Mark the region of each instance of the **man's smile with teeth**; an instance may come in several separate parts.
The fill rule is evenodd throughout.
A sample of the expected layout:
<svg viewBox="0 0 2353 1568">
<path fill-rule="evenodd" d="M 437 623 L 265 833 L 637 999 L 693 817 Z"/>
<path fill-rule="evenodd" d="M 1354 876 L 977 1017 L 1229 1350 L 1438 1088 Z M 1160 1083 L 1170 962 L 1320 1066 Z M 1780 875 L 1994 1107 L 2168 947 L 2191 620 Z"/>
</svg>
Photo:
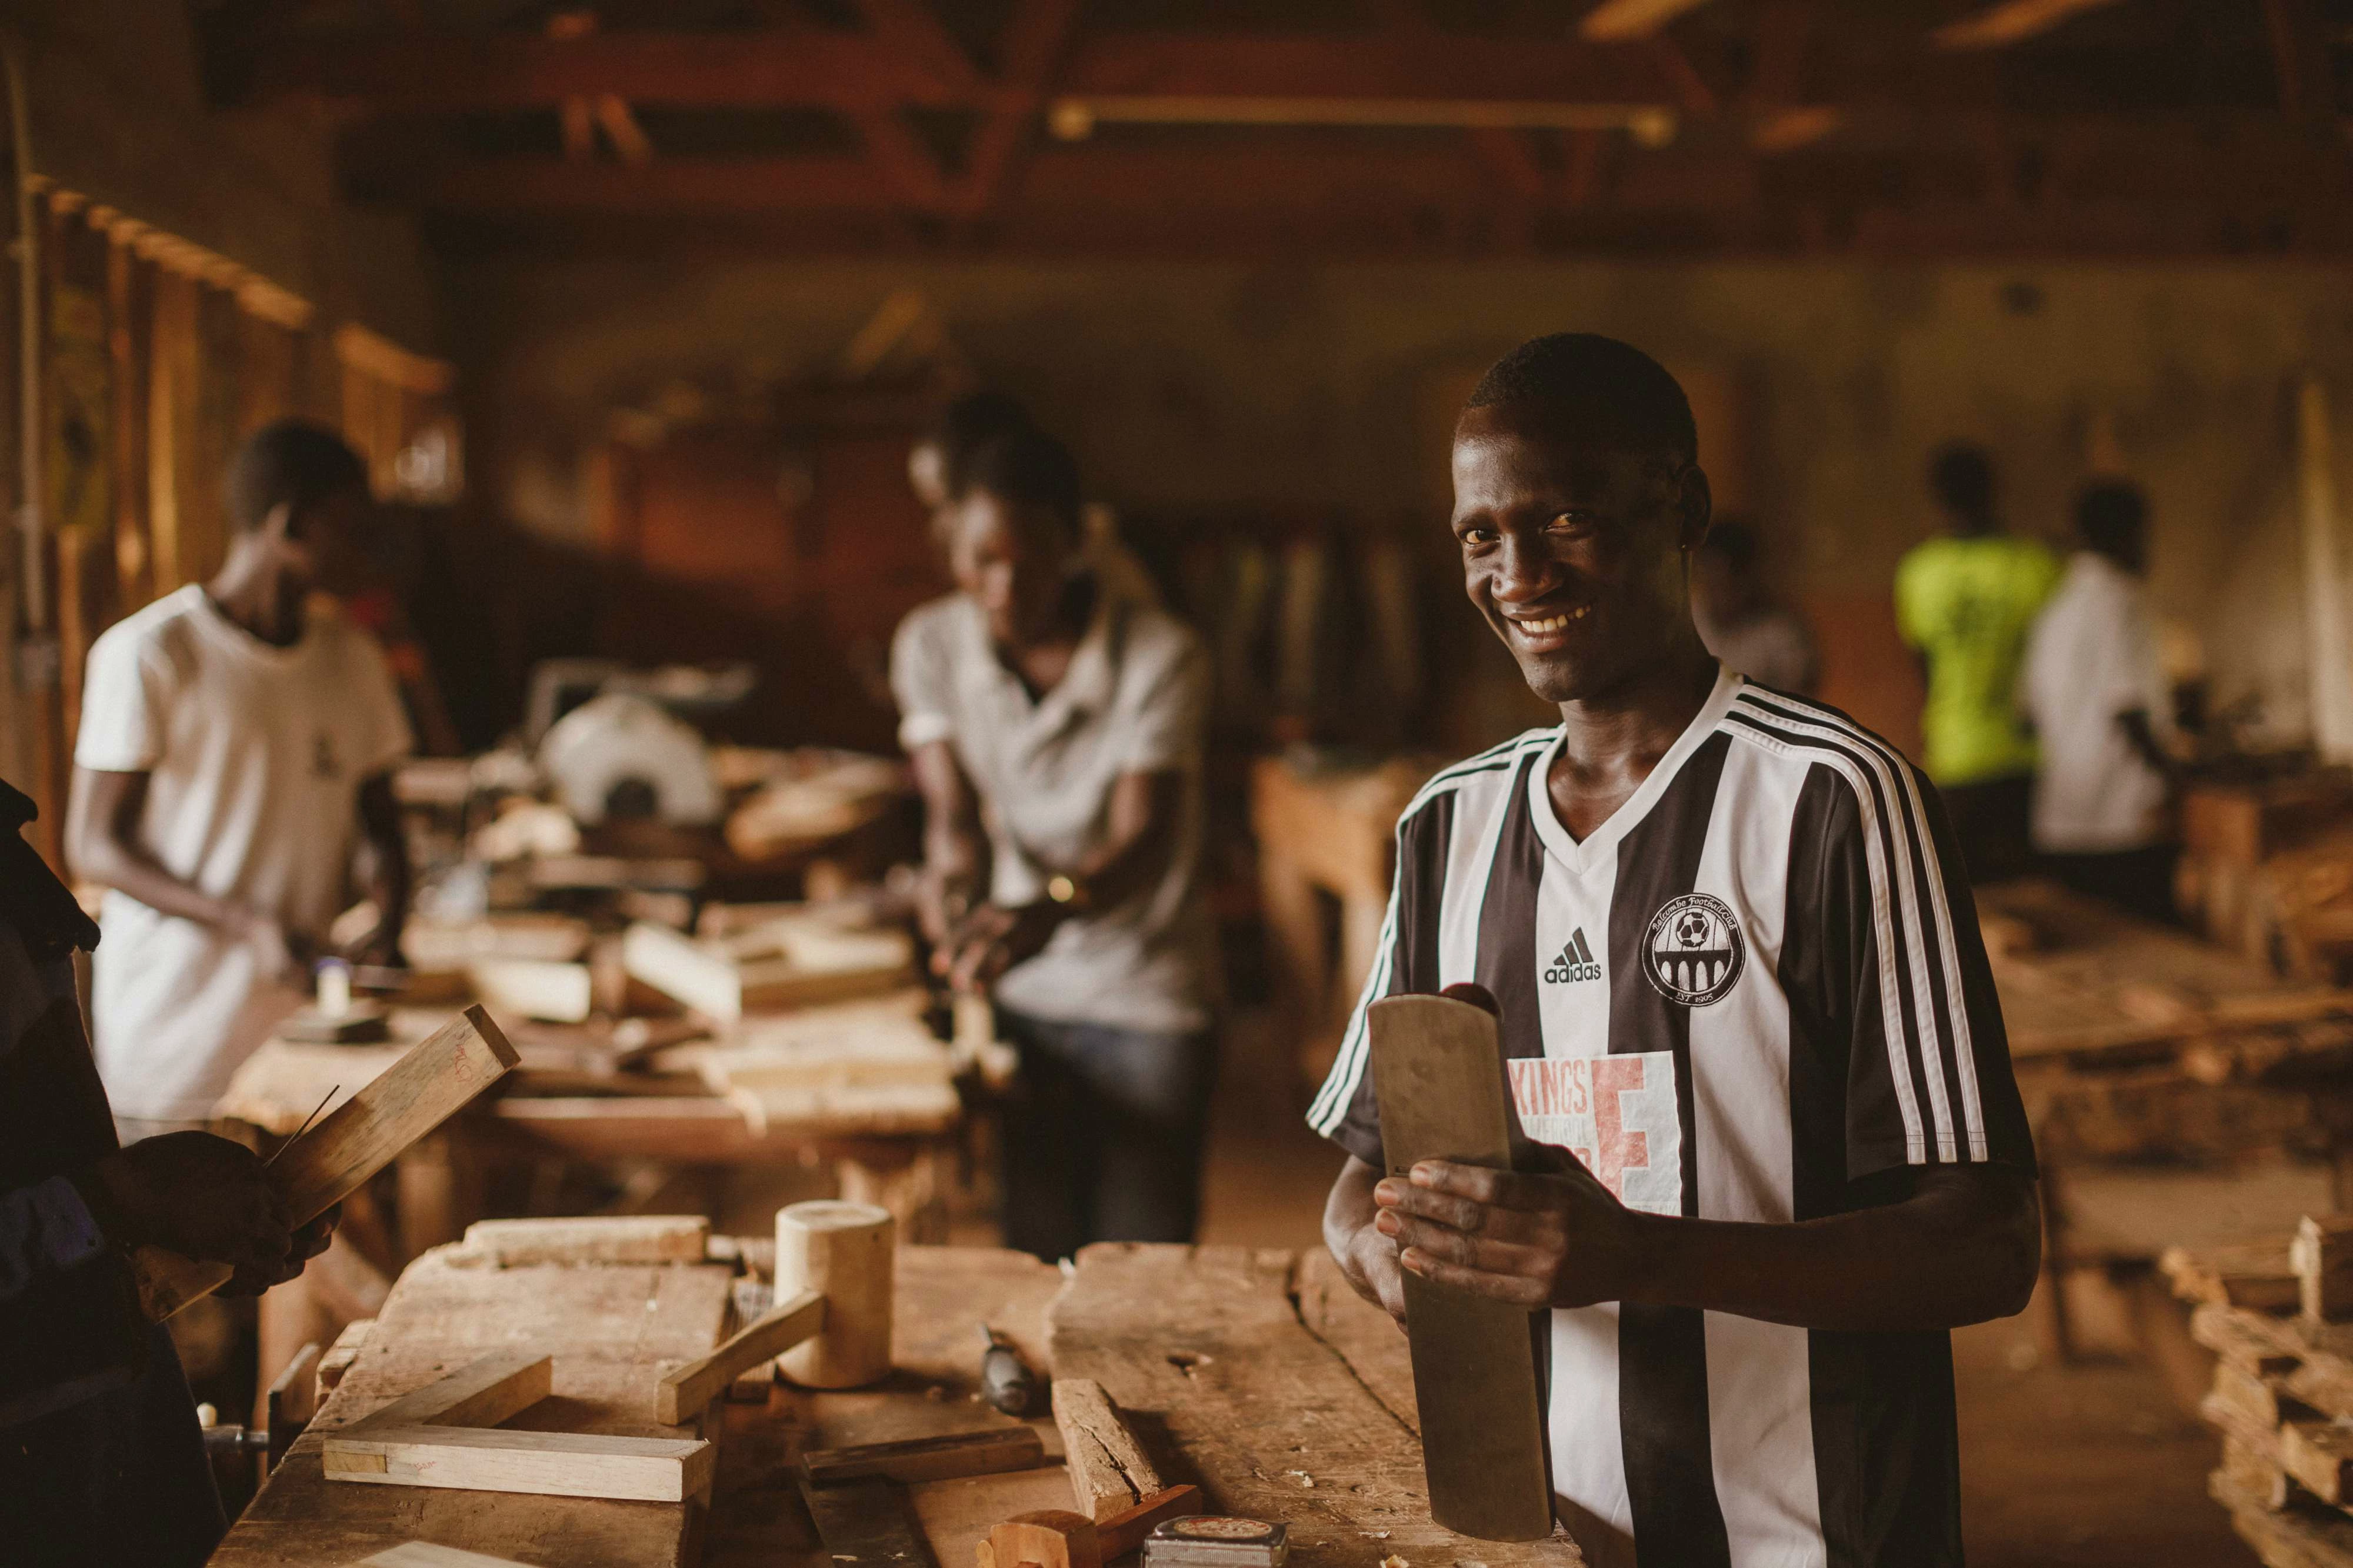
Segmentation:
<svg viewBox="0 0 2353 1568">
<path fill-rule="evenodd" d="M 1588 612 L 1590 606 L 1579 606 L 1564 613 L 1543 618 L 1511 617 L 1514 626 L 1525 633 L 1533 635 L 1543 635 L 1566 629 L 1572 622 L 1584 618 Z"/>
</svg>

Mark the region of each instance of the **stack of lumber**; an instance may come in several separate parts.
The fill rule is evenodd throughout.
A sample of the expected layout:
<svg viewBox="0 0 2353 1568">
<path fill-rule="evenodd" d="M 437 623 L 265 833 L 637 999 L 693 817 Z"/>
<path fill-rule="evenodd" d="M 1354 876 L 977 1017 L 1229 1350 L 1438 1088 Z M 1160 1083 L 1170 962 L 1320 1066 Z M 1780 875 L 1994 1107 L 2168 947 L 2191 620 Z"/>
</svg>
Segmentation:
<svg viewBox="0 0 2353 1568">
<path fill-rule="evenodd" d="M 919 1131 L 953 1124 L 960 1113 L 956 1058 L 949 1047 L 935 1038 L 923 1018 L 930 998 L 921 988 L 908 987 L 874 998 L 742 1018 L 710 1044 L 684 1047 L 666 1057 L 666 1066 L 691 1066 L 712 1092 L 726 1096 L 757 1123 L 822 1121 L 876 1133 Z"/>
<path fill-rule="evenodd" d="M 724 936 L 693 937 L 643 921 L 630 927 L 623 942 L 622 961 L 629 977 L 718 1022 L 732 1024 L 747 1014 L 807 1006 L 888 992 L 906 984 L 913 977 L 912 942 L 902 930 L 857 927 L 823 912 L 786 911 Z"/>
<path fill-rule="evenodd" d="M 2259 963 L 2298 980 L 2337 983 L 2353 964 L 2353 776 L 2332 769 L 2255 784 L 2199 784 L 2186 793 L 2182 812 L 2184 851 L 2176 887 L 2179 905 L 2192 926 Z"/>
<path fill-rule="evenodd" d="M 2353 1044 L 2353 991 L 2292 984 L 2216 943 L 2148 922 L 2046 883 L 2024 882 L 1980 890 L 1980 917 L 2013 1058 L 2037 1124 L 2038 1142 L 2066 1157 L 2210 1160 L 2260 1147 L 2300 1146 L 2314 1140 L 2308 1101 L 2284 1086 Z"/>
<path fill-rule="evenodd" d="M 2195 1253 L 2176 1249 L 2160 1260 L 2178 1294 L 2193 1302 L 2192 1334 L 2218 1356 L 2212 1388 L 2200 1413 L 2222 1436 L 2221 1462 L 2210 1479 L 2210 1492 L 2231 1512 L 2236 1531 L 2272 1568 L 2353 1568 L 2353 1217 L 2305 1218 L 2295 1237 Z"/>
</svg>

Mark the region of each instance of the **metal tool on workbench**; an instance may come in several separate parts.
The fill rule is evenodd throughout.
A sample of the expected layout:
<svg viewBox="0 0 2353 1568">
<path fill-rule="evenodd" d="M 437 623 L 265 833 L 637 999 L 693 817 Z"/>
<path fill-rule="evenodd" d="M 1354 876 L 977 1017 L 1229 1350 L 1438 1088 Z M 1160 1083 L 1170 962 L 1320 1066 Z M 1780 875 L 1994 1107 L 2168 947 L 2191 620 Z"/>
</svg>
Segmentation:
<svg viewBox="0 0 2353 1568">
<path fill-rule="evenodd" d="M 1232 1516 L 1202 1515 L 1168 1521 L 1156 1526 L 1143 1543 L 1144 1568 L 1282 1568 L 1287 1557 L 1287 1525 Z"/>
<path fill-rule="evenodd" d="M 1034 1467 L 1044 1458 L 1037 1433 L 1025 1426 L 1009 1427 L 820 1450 L 802 1456 L 800 1491 L 826 1550 L 837 1563 L 855 1561 L 862 1568 L 934 1568 L 934 1558 L 908 1502 L 906 1482 L 955 1479 Z"/>
<path fill-rule="evenodd" d="M 1034 1375 L 1015 1346 L 985 1322 L 979 1325 L 985 1342 L 980 1371 L 982 1396 L 993 1408 L 1016 1418 L 1028 1416 L 1035 1403 L 1037 1388 Z"/>
<path fill-rule="evenodd" d="M 878 1476 L 831 1485 L 814 1485 L 804 1479 L 799 1488 L 822 1544 L 835 1563 L 856 1563 L 861 1568 L 936 1568 L 935 1559 L 913 1512 L 903 1485 Z"/>
</svg>

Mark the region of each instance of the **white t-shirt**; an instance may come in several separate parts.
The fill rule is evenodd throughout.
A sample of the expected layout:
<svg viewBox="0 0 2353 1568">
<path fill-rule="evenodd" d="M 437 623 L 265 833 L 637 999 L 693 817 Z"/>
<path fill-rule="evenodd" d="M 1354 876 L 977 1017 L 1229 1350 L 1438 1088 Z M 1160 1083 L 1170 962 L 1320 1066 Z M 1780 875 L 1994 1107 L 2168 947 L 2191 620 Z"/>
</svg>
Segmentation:
<svg viewBox="0 0 2353 1568">
<path fill-rule="evenodd" d="M 2073 556 L 2063 580 L 2031 631 L 2020 680 L 2020 705 L 2034 722 L 2042 757 L 2031 814 L 2034 847 L 2051 853 L 2102 853 L 2144 847 L 2161 841 L 2165 832 L 2166 780 L 2131 743 L 2116 721 L 2121 713 L 2143 710 L 2160 731 L 2167 721 L 2168 695 L 2154 630 L 2139 580 L 2105 558 L 2085 551 Z"/>
<path fill-rule="evenodd" d="M 313 602 L 301 640 L 284 649 L 264 643 L 227 619 L 194 584 L 130 616 L 100 636 L 90 653 L 75 762 L 90 770 L 150 773 L 139 838 L 166 870 L 210 894 L 271 913 L 287 931 L 318 937 L 346 903 L 358 826 L 358 786 L 409 752 L 412 736 L 384 657 L 369 637 L 324 603 Z M 207 1118 L 237 1067 L 303 998 L 263 972 L 257 948 L 110 890 L 100 915 L 102 940 L 93 958 L 93 1051 L 116 1114 L 160 1121 Z"/>
<path fill-rule="evenodd" d="M 910 752 L 935 741 L 948 741 L 982 802 L 991 848 L 991 898 L 1011 908 L 1041 898 L 1052 868 L 1078 863 L 1104 838 L 1108 799 L 1122 774 L 1174 770 L 1184 775 L 1184 795 L 1167 868 L 1155 888 L 1060 925 L 1041 952 L 1006 973 L 995 993 L 1007 1008 L 1042 1019 L 1157 1033 L 1191 1033 L 1209 1026 L 1218 997 L 1215 934 L 1200 882 L 1201 773 L 1209 685 L 1208 658 L 1198 637 L 1174 616 L 1105 591 L 1060 682 L 1036 701 L 996 654 L 978 603 L 955 593 L 912 611 L 895 636 L 891 677 L 902 713 L 901 740 Z"/>
</svg>

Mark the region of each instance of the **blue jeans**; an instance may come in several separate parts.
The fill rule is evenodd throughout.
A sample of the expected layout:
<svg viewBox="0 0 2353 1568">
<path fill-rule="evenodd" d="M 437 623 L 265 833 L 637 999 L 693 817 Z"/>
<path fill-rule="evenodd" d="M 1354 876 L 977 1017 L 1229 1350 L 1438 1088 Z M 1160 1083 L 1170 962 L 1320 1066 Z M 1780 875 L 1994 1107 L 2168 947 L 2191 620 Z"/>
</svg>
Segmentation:
<svg viewBox="0 0 2353 1568">
<path fill-rule="evenodd" d="M 1052 1262 L 1095 1240 L 1191 1243 L 1198 1221 L 1201 1172 L 1217 1055 L 1213 1033 L 1167 1034 L 1043 1020 L 1000 1009 L 999 1027 L 1019 1052 L 1020 1071 L 1004 1117 L 1003 1163 L 1005 1244 Z"/>
</svg>

